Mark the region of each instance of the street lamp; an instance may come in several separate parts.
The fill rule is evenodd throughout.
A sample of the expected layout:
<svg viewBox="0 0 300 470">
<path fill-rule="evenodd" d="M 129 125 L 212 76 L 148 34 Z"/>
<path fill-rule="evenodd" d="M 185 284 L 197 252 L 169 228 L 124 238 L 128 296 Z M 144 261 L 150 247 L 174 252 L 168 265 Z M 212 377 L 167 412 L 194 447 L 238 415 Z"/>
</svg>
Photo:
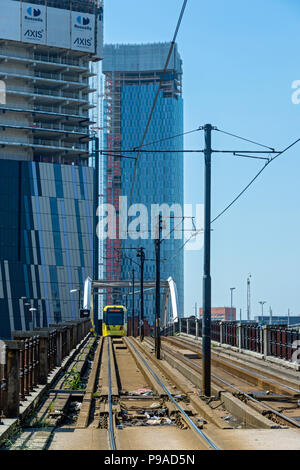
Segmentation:
<svg viewBox="0 0 300 470">
<path fill-rule="evenodd" d="M 267 301 L 259 301 L 259 304 L 261 304 L 262 310 L 262 323 L 263 321 L 263 307 L 266 302 Z"/>
<path fill-rule="evenodd" d="M 237 288 L 233 287 L 231 289 L 230 287 L 231 295 L 231 320 L 233 320 L 233 291 Z"/>
</svg>

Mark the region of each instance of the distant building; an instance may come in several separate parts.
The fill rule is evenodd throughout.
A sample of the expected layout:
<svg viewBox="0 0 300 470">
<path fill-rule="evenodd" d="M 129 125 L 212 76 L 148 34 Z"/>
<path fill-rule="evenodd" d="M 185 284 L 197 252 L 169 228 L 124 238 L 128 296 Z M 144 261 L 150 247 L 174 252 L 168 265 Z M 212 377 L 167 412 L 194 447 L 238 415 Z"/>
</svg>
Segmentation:
<svg viewBox="0 0 300 470">
<path fill-rule="evenodd" d="M 236 308 L 226 307 L 222 307 L 218 308 L 212 308 L 211 311 L 211 320 L 214 321 L 236 321 Z M 203 310 L 201 307 L 199 310 L 199 319 L 202 319 L 203 315 Z"/>
<path fill-rule="evenodd" d="M 158 43 L 156 44 L 117 44 L 104 46 L 103 72 L 105 76 L 104 120 L 106 148 L 121 153 L 123 149 L 138 147 L 141 142 L 149 114 L 156 95 L 170 47 L 170 43 Z M 183 155 L 180 151 L 183 147 L 183 137 L 182 61 L 176 44 L 161 88 L 146 140 L 148 150 L 166 150 L 163 154 L 157 153 L 142 155 L 137 168 L 132 202 L 145 205 L 150 215 L 152 204 L 167 204 L 170 208 L 174 203 L 183 208 Z M 147 259 L 155 259 L 154 242 L 148 235 L 139 241 L 128 238 L 124 240 L 117 237 L 106 240 L 106 279 L 110 280 L 131 278 L 134 265 L 130 259 L 137 261 L 133 249 L 139 246 L 144 246 Z M 179 316 L 183 316 L 184 294 L 184 256 L 182 235 L 178 233 L 178 223 L 168 217 L 170 228 L 163 236 L 171 236 L 161 244 L 161 258 L 170 260 L 161 264 L 161 279 L 166 280 L 171 276 L 176 283 L 178 295 Z M 105 202 L 113 204 L 119 217 L 119 196 L 127 196 L 129 203 L 132 187 L 132 177 L 134 173 L 134 161 L 108 153 L 107 163 L 104 173 L 106 177 Z M 154 322 L 155 302 L 154 295 L 151 293 L 144 298 L 144 313 L 150 324 Z M 155 280 L 155 262 L 145 262 L 144 280 Z M 108 293 L 107 303 L 116 301 L 115 294 Z M 131 298 L 128 298 L 128 310 L 131 311 Z M 175 135 L 179 137 L 169 140 L 165 139 Z M 117 257 L 122 248 L 124 253 Z"/>
<path fill-rule="evenodd" d="M 269 325 L 267 324 L 278 325 L 287 325 L 289 322 L 289 325 L 293 325 L 298 324 L 300 323 L 300 316 L 292 316 L 288 317 L 287 315 L 283 316 L 272 316 L 272 320 L 270 316 L 257 316 L 255 317 L 255 321 L 259 323 Z"/>
</svg>

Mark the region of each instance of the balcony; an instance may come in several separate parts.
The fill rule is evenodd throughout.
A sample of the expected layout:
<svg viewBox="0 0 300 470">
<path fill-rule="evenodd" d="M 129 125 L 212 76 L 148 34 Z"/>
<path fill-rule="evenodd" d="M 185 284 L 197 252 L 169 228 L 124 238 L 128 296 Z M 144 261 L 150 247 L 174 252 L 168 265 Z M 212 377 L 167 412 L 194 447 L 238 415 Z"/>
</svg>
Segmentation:
<svg viewBox="0 0 300 470">
<path fill-rule="evenodd" d="M 72 70 L 80 72 L 84 72 L 85 74 L 89 75 L 89 67 L 88 63 L 84 64 L 80 59 L 73 57 L 69 57 L 53 56 L 38 54 L 34 54 L 34 57 L 23 57 L 11 55 L 9 52 L 0 54 L 0 60 L 11 60 L 15 62 L 19 62 L 29 64 L 38 65 L 36 64 L 44 65 L 61 69 L 65 69 L 67 67 Z M 32 47 L 31 43 L 27 45 Z"/>
<path fill-rule="evenodd" d="M 34 139 L 33 141 L 21 142 L 12 141 L 8 139 L 4 139 L 0 138 L 0 147 L 10 146 L 15 147 L 21 147 L 35 149 L 45 150 L 49 150 L 52 152 L 56 151 L 60 152 L 63 151 L 74 154 L 87 155 L 88 157 L 89 153 L 88 146 L 82 144 L 62 143 L 55 141 L 40 139 Z"/>
<path fill-rule="evenodd" d="M 37 81 L 41 83 L 46 83 L 50 84 L 57 86 L 58 84 L 72 86 L 70 87 L 75 87 L 83 89 L 88 88 L 89 84 L 87 78 L 83 78 L 79 80 L 74 80 L 62 78 L 61 79 L 60 74 L 47 72 L 42 72 L 34 71 L 34 75 L 18 74 L 5 71 L 0 71 L 0 76 L 4 77 L 8 77 L 17 78 L 28 80 L 32 82 Z"/>
<path fill-rule="evenodd" d="M 61 90 L 53 90 L 49 89 L 35 88 L 34 91 L 30 90 L 26 91 L 27 90 L 6 89 L 6 94 L 10 94 L 33 97 L 36 101 L 37 99 L 46 100 L 51 100 L 68 101 L 79 102 L 86 106 L 90 105 L 88 99 L 79 98 L 77 93 L 70 92 L 66 92 Z M 89 106 L 93 107 L 92 105 Z"/>
<path fill-rule="evenodd" d="M 70 119 L 74 119 L 79 120 L 88 124 L 93 123 L 91 122 L 87 113 L 83 113 L 80 109 L 76 108 L 59 106 L 35 104 L 34 105 L 26 104 L 26 108 L 20 108 L 19 106 L 9 105 L 0 105 L 0 110 L 5 112 L 9 111 L 14 112 L 28 113 L 34 115 L 39 115 L 44 116 L 44 119 L 48 117 L 52 119 L 56 118 L 61 119 L 65 118 L 69 120 Z"/>
<path fill-rule="evenodd" d="M 80 135 L 87 138 L 90 134 L 88 128 L 84 128 L 80 126 L 65 125 L 57 123 L 37 122 L 31 125 L 15 125 L 7 123 L 2 123 L 0 119 L 0 129 L 3 128 L 23 130 L 27 130 L 53 133 L 67 134 L 76 135 Z"/>
</svg>

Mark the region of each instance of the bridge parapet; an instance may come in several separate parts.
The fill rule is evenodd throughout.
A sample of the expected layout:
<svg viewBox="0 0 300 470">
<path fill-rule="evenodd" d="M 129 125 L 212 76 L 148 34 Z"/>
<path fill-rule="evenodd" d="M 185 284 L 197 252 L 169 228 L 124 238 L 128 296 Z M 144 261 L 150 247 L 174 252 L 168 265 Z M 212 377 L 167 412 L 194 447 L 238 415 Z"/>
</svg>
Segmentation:
<svg viewBox="0 0 300 470">
<path fill-rule="evenodd" d="M 91 325 L 90 319 L 81 319 L 79 320 L 51 325 L 47 328 L 42 328 L 29 331 L 12 331 L 13 341 L 0 341 L 1 350 L 0 373 L 0 418 L 17 418 L 20 411 L 20 403 L 39 385 L 47 385 L 49 375 L 56 367 L 61 366 L 63 361 L 70 353 L 89 333 Z"/>
<path fill-rule="evenodd" d="M 239 351 L 247 351 L 256 353 L 265 358 L 281 359 L 289 363 L 294 363 L 300 367 L 300 330 L 288 328 L 287 325 L 278 326 L 272 325 L 262 325 L 256 322 L 237 322 L 213 321 L 211 324 L 211 340 L 225 347 L 231 347 Z M 177 333 L 182 333 L 201 338 L 202 336 L 202 321 L 193 317 L 188 318 L 179 318 L 177 322 L 173 322 L 165 326 L 161 331 L 161 336 L 171 336 Z"/>
</svg>

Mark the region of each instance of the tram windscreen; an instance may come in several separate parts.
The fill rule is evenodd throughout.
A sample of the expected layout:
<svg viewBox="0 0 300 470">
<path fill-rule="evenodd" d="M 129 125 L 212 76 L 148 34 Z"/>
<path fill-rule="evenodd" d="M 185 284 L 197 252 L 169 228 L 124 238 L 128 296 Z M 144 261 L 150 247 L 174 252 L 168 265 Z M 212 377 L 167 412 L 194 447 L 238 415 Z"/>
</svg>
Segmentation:
<svg viewBox="0 0 300 470">
<path fill-rule="evenodd" d="M 123 310 L 119 309 L 108 309 L 106 312 L 106 323 L 109 325 L 123 325 L 124 323 L 124 314 Z"/>
</svg>

